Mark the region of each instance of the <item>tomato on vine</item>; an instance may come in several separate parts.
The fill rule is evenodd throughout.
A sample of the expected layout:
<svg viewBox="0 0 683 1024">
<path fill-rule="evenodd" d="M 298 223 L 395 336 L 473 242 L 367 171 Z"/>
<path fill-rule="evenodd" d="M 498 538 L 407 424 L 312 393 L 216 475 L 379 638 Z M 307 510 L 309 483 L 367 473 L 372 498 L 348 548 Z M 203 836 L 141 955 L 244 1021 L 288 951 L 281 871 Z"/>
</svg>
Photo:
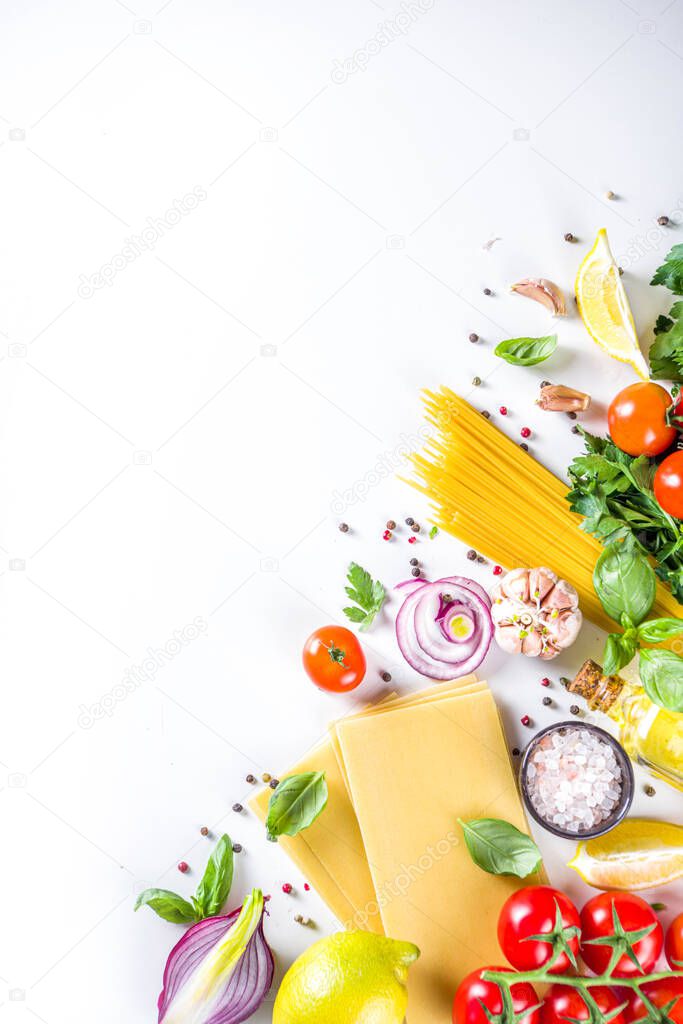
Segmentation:
<svg viewBox="0 0 683 1024">
<path fill-rule="evenodd" d="M 510 896 L 501 909 L 498 924 L 498 940 L 502 951 L 511 964 L 519 970 L 525 971 L 543 967 L 556 957 L 554 964 L 548 969 L 553 973 L 565 973 L 571 966 L 576 967 L 576 958 L 579 947 L 580 920 L 578 911 L 569 898 L 562 892 L 549 886 L 538 885 L 522 888 Z"/>
<path fill-rule="evenodd" d="M 660 1010 L 665 1010 L 667 1019 L 676 1024 L 683 1024 L 683 977 L 673 977 L 645 983 L 642 987 L 643 995 Z M 649 1018 L 648 1009 L 637 994 L 630 1003 L 627 1020 L 628 1024 L 636 1024 L 636 1022 L 644 1022 Z"/>
<path fill-rule="evenodd" d="M 467 975 L 460 984 L 456 992 L 453 1004 L 452 1015 L 453 1024 L 490 1024 L 490 1019 L 487 1015 L 487 1010 L 495 1018 L 500 1018 L 500 1024 L 513 1024 L 512 1020 L 506 1023 L 503 1013 L 503 999 L 498 983 L 482 980 L 481 976 L 483 972 L 488 970 L 512 973 L 509 968 L 495 966 L 482 968 Z M 540 1014 L 539 1001 L 532 985 L 526 981 L 510 985 L 514 1014 L 520 1014 L 529 1011 L 517 1024 L 540 1024 Z"/>
<path fill-rule="evenodd" d="M 633 456 L 645 455 L 651 457 L 662 453 L 673 444 L 677 435 L 676 427 L 670 422 L 673 415 L 679 415 L 681 402 L 672 411 L 673 399 L 664 387 L 652 382 L 641 382 L 626 387 L 615 396 L 608 409 L 608 421 L 609 433 L 617 447 Z"/>
<path fill-rule="evenodd" d="M 673 969 L 683 969 L 683 912 L 672 921 L 666 933 L 665 944 L 665 953 L 669 966 Z"/>
<path fill-rule="evenodd" d="M 303 650 L 303 665 L 306 672 L 315 685 L 328 692 L 347 692 L 356 688 L 364 679 L 366 668 L 366 659 L 359 642 L 352 632 L 344 627 L 332 625 L 318 629 L 308 637 Z"/>
<path fill-rule="evenodd" d="M 589 1021 L 593 1019 L 594 1011 L 587 1003 L 581 991 L 573 987 L 556 983 L 551 986 L 545 995 L 541 1015 L 541 1024 L 565 1024 L 569 1021 Z M 625 1024 L 625 1019 L 622 1012 L 617 1012 L 622 1004 L 613 991 L 607 986 L 596 985 L 588 988 L 588 999 L 594 1001 L 601 1014 L 608 1018 L 611 1024 Z"/>
<path fill-rule="evenodd" d="M 651 973 L 663 948 L 663 929 L 652 907 L 639 896 L 624 892 L 604 892 L 590 899 L 581 910 L 581 956 L 588 967 L 598 975 L 611 971 L 615 977 L 633 977 L 642 973 Z"/>
</svg>

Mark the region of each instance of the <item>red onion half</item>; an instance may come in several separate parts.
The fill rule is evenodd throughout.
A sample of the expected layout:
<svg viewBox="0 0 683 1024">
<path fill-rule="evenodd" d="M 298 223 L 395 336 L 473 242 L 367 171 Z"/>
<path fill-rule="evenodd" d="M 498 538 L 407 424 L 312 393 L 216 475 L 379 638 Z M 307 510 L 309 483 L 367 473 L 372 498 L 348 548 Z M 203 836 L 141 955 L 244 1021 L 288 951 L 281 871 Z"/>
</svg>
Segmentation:
<svg viewBox="0 0 683 1024">
<path fill-rule="evenodd" d="M 480 665 L 487 653 L 493 636 L 490 599 L 484 588 L 474 581 L 464 577 L 452 576 L 430 583 L 426 581 L 408 581 L 397 586 L 407 594 L 396 619 L 397 641 L 403 656 L 416 671 L 434 680 L 449 680 L 472 672 Z M 407 588 L 407 582 L 415 585 Z"/>
<path fill-rule="evenodd" d="M 263 897 L 260 890 L 253 890 L 241 909 L 224 916 L 204 919 L 186 932 L 169 954 L 164 974 L 163 987 L 158 1003 L 158 1024 L 240 1024 L 254 1014 L 265 998 L 271 986 L 274 969 L 273 956 L 263 933 Z"/>
</svg>

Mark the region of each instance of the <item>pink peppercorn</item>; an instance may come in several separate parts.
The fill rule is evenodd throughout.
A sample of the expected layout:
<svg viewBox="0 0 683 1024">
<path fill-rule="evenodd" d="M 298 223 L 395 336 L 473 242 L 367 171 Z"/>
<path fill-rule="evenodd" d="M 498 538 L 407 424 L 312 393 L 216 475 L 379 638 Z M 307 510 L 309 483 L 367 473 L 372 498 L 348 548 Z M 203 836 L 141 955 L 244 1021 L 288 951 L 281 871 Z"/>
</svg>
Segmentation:
<svg viewBox="0 0 683 1024">
<path fill-rule="evenodd" d="M 531 436 L 531 432 L 530 428 L 526 427 L 523 427 L 520 432 L 522 437 L 526 439 L 530 437 Z"/>
<path fill-rule="evenodd" d="M 292 891 L 293 886 L 289 883 L 284 883 L 282 886 L 282 891 L 286 894 L 290 894 Z"/>
<path fill-rule="evenodd" d="M 508 412 L 508 410 L 506 406 L 502 405 L 499 409 L 499 413 L 504 416 L 506 416 Z"/>
<path fill-rule="evenodd" d="M 551 686 L 550 685 L 551 680 L 547 677 L 543 677 L 541 680 L 541 685 L 545 687 Z"/>
<path fill-rule="evenodd" d="M 178 870 L 182 873 L 187 873 L 189 869 L 189 866 L 187 862 L 183 861 L 182 861 L 177 864 Z"/>
<path fill-rule="evenodd" d="M 529 715 L 524 714 L 520 719 L 521 723 L 525 726 L 529 726 L 531 721 Z"/>
<path fill-rule="evenodd" d="M 392 535 L 391 531 L 387 530 L 385 530 L 383 534 L 383 538 L 386 542 L 387 541 L 391 539 Z"/>
<path fill-rule="evenodd" d="M 503 571 L 501 566 L 499 565 L 495 565 L 493 569 L 493 574 L 497 576 L 501 574 L 502 574 Z"/>
<path fill-rule="evenodd" d="M 413 536 L 413 537 L 408 538 L 408 543 L 412 544 L 416 543 L 416 537 Z"/>
<path fill-rule="evenodd" d="M 310 891 L 310 885 L 306 882 L 305 881 L 304 886 L 305 891 Z"/>
</svg>

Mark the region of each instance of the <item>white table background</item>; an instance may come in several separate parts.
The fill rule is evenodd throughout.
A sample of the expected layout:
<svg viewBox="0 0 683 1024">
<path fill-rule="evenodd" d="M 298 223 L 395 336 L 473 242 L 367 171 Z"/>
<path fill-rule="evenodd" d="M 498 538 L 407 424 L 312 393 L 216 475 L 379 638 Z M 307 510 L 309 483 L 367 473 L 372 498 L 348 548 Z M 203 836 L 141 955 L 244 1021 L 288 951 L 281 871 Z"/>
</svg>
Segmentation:
<svg viewBox="0 0 683 1024">
<path fill-rule="evenodd" d="M 683 80 L 683 6 L 679 0 L 425 3 L 203 0 L 67 0 L 61 3 L 5 4 L 0 46 L 0 164 L 3 216 L 0 405 L 3 416 L 1 814 L 2 927 L 0 1022 L 139 1024 L 153 1020 L 166 954 L 182 931 L 145 911 L 132 915 L 135 892 L 152 883 L 191 893 L 211 846 L 198 832 L 204 824 L 241 842 L 232 906 L 255 884 L 273 895 L 267 929 L 281 971 L 310 942 L 337 924 L 251 815 L 229 810 L 249 796 L 246 773 L 281 772 L 339 716 L 379 692 L 384 669 L 402 692 L 424 684 L 399 658 L 393 633 L 396 596 L 367 638 L 368 680 L 352 697 L 328 697 L 312 687 L 300 666 L 300 647 L 311 630 L 341 618 L 345 567 L 354 558 L 389 585 L 405 577 L 413 554 L 431 577 L 472 571 L 463 546 L 445 535 L 408 547 L 405 527 L 386 545 L 380 538 L 387 518 L 427 520 L 427 505 L 395 477 L 421 423 L 419 388 L 446 383 L 484 408 L 510 407 L 503 429 L 533 428 L 532 454 L 559 474 L 580 446 L 568 419 L 533 407 L 543 377 L 582 387 L 595 397 L 588 426 L 604 428 L 604 404 L 633 375 L 597 350 L 574 315 L 559 323 L 560 349 L 549 364 L 524 371 L 494 359 L 492 346 L 504 337 L 548 333 L 552 324 L 542 308 L 507 293 L 513 279 L 548 275 L 571 293 L 576 266 L 600 226 L 607 226 L 645 345 L 669 295 L 647 282 L 681 229 L 656 227 L 657 215 L 683 216 L 680 128 L 674 116 Z M 492 653 L 484 666 L 502 710 L 511 747 L 530 738 L 518 719 L 527 711 L 539 727 L 566 716 L 570 700 L 558 685 L 541 691 L 539 663 Z M 583 900 L 589 892 L 565 866 L 574 844 L 538 835 L 552 879 Z M 659 782 L 648 800 L 641 773 L 633 811 L 681 822 L 680 796 Z M 554 680 L 601 650 L 602 636 L 588 624 L 574 650 L 551 665 Z M 123 699 L 121 681 L 147 662 L 149 649 L 176 652 Z M 127 263 L 118 258 L 130 237 L 144 233 L 150 245 Z M 651 897 L 682 907 L 680 882 Z M 157 224 L 194 190 L 194 209 Z M 379 47 L 376 35 L 387 21 L 396 39 Z M 310 930 L 294 923 L 296 912 L 312 917 Z M 183 858 L 193 870 L 183 878 L 174 867 Z M 270 1003 L 254 1019 L 271 1020 Z M 490 565 L 475 574 L 490 584 Z"/>
</svg>

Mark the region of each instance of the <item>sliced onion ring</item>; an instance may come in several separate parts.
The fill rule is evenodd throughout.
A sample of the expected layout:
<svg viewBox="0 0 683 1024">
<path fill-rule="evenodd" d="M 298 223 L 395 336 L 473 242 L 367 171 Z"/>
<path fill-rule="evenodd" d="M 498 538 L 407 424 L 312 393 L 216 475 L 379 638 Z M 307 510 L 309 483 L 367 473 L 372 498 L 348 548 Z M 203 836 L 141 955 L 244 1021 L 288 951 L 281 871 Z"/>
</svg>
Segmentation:
<svg viewBox="0 0 683 1024">
<path fill-rule="evenodd" d="M 437 680 L 449 680 L 472 672 L 480 665 L 487 653 L 493 636 L 493 624 L 490 611 L 491 602 L 484 589 L 476 582 L 464 577 L 452 576 L 409 589 L 396 620 L 397 641 L 404 657 L 415 670 L 428 677 Z M 460 636 L 451 628 L 451 622 L 458 616 L 468 618 L 472 625 L 471 630 Z"/>
</svg>

